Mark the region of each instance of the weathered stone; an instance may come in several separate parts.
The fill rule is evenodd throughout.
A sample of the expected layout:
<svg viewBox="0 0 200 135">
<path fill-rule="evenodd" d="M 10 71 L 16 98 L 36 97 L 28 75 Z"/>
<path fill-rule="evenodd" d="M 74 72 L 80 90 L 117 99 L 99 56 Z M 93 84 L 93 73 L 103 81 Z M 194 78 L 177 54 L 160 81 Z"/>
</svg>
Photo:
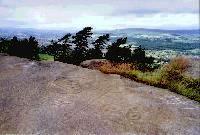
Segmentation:
<svg viewBox="0 0 200 135">
<path fill-rule="evenodd" d="M 150 134 L 154 135 L 159 134 L 164 134 L 199 135 L 200 131 L 200 104 L 181 96 L 163 89 L 153 87 L 138 83 L 116 75 L 108 75 L 100 73 L 99 71 L 86 69 L 77 66 L 55 62 L 37 62 L 10 56 L 0 56 L 0 134 L 60 134 L 66 135 L 75 134 L 79 134 L 83 135 L 90 134 L 108 135 L 127 134 Z"/>
</svg>

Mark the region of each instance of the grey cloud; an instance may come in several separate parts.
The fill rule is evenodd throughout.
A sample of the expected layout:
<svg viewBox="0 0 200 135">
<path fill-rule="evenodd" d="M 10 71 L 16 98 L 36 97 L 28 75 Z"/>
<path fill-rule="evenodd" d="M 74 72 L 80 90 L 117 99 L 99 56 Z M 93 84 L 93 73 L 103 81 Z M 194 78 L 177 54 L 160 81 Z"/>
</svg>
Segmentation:
<svg viewBox="0 0 200 135">
<path fill-rule="evenodd" d="M 142 10 L 151 11 L 153 10 L 159 12 L 187 12 L 189 13 L 194 12 L 198 12 L 199 6 L 199 0 L 1 0 L 0 2 L 0 6 L 15 7 L 28 7 L 47 6 L 60 6 L 58 7 L 67 6 L 72 6 L 75 8 L 80 6 L 84 6 L 88 8 L 89 8 L 96 5 L 100 5 L 109 6 L 115 9 L 120 12 L 120 11 L 129 10 L 141 11 Z M 104 11 L 101 9 L 97 9 L 95 10 L 100 10 Z"/>
<path fill-rule="evenodd" d="M 174 14 L 199 14 L 199 0 L 0 0 L 0 16 L 1 20 L 0 25 L 4 24 L 11 25 L 11 24 L 8 20 L 12 20 L 13 25 L 19 25 L 21 26 L 26 25 L 30 26 L 34 25 L 39 26 L 43 25 L 48 24 L 47 26 L 55 26 L 55 24 L 62 24 L 64 27 L 66 23 L 71 25 L 75 24 L 78 25 L 79 23 L 83 25 L 83 20 L 88 25 L 90 21 L 94 24 L 105 26 L 103 23 L 115 26 L 116 19 L 120 23 L 124 16 L 130 16 L 135 19 L 141 19 L 149 18 L 149 16 L 154 16 L 158 14 L 165 14 L 163 15 Z M 130 24 L 123 23 L 123 25 L 131 25 Z M 99 21 L 94 21 L 99 18 Z M 127 22 L 129 22 L 127 18 Z"/>
</svg>

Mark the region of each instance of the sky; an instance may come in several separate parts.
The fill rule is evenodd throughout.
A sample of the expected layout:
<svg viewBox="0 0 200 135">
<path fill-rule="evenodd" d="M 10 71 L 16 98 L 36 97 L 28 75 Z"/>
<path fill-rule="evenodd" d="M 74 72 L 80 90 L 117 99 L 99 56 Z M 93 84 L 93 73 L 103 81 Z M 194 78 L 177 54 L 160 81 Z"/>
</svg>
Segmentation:
<svg viewBox="0 0 200 135">
<path fill-rule="evenodd" d="M 30 28 L 42 29 L 63 30 L 73 30 L 80 29 L 87 26 L 91 26 L 97 30 L 106 30 L 128 28 L 139 28 L 162 29 L 199 29 L 199 0 L 0 0 L 0 27 Z"/>
</svg>

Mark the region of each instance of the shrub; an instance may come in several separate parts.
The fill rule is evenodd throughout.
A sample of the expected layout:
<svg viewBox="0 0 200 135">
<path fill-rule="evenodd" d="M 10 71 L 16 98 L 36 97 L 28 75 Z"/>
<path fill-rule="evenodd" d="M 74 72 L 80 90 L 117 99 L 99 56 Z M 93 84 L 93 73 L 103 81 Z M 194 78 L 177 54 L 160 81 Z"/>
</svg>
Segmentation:
<svg viewBox="0 0 200 135">
<path fill-rule="evenodd" d="M 159 87 L 163 88 L 167 88 L 172 91 L 187 97 L 193 100 L 200 102 L 200 79 L 196 79 L 189 77 L 184 76 L 184 72 L 186 71 L 189 66 L 189 61 L 184 58 L 180 57 L 174 59 L 168 64 L 163 67 L 152 72 L 143 72 L 134 67 L 130 64 L 121 64 L 105 63 L 98 69 L 104 73 L 111 74 L 118 74 L 123 76 L 134 80 L 140 82 L 150 85 Z"/>
<path fill-rule="evenodd" d="M 187 71 L 188 67 L 189 69 L 189 60 L 185 58 L 181 57 L 177 57 L 179 58 L 175 58 L 170 61 L 169 64 L 165 65 L 162 70 L 162 75 L 164 80 L 167 81 L 180 81 L 182 79 L 183 75 L 184 72 Z"/>
<path fill-rule="evenodd" d="M 184 81 L 178 82 L 173 81 L 168 84 L 168 88 L 172 91 L 187 97 L 196 101 L 200 102 L 200 91 L 199 87 L 198 87 L 200 83 L 199 80 L 192 79 L 190 80 L 192 84 L 193 80 L 194 82 L 198 82 L 198 85 L 196 86 L 193 85 L 193 86 L 188 85 L 191 83 L 189 83 Z"/>
</svg>

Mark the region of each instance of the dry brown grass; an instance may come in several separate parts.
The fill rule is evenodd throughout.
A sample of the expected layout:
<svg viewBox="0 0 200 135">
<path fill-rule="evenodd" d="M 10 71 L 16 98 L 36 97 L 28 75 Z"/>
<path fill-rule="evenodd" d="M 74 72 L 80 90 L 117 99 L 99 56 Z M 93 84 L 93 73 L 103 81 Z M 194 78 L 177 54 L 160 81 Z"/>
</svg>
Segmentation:
<svg viewBox="0 0 200 135">
<path fill-rule="evenodd" d="M 182 78 L 184 72 L 187 71 L 188 67 L 189 69 L 190 63 L 189 65 L 189 60 L 183 57 L 178 57 L 173 59 L 172 59 L 169 64 L 165 65 L 162 70 L 162 73 L 166 80 L 172 81 L 173 80 L 177 80 L 181 79 L 181 76 Z"/>
<path fill-rule="evenodd" d="M 167 88 L 172 91 L 185 96 L 189 98 L 197 101 L 200 102 L 200 88 L 199 90 L 200 83 L 200 79 L 186 78 L 188 77 L 184 76 L 184 72 L 187 71 L 188 67 L 190 66 L 189 64 L 189 60 L 183 57 L 179 57 L 174 59 L 173 59 L 167 64 L 163 66 L 163 67 L 151 72 L 143 72 L 134 67 L 133 66 L 132 64 L 118 63 L 112 63 L 108 61 L 101 62 L 91 63 L 91 67 L 101 71 L 102 72 L 108 74 L 118 74 L 123 76 L 145 84 L 163 88 Z"/>
<path fill-rule="evenodd" d="M 131 65 L 133 64 L 119 63 L 116 64 L 114 63 L 107 62 L 105 63 L 98 69 L 102 72 L 108 74 L 122 74 L 126 72 L 129 72 L 135 68 Z"/>
</svg>

